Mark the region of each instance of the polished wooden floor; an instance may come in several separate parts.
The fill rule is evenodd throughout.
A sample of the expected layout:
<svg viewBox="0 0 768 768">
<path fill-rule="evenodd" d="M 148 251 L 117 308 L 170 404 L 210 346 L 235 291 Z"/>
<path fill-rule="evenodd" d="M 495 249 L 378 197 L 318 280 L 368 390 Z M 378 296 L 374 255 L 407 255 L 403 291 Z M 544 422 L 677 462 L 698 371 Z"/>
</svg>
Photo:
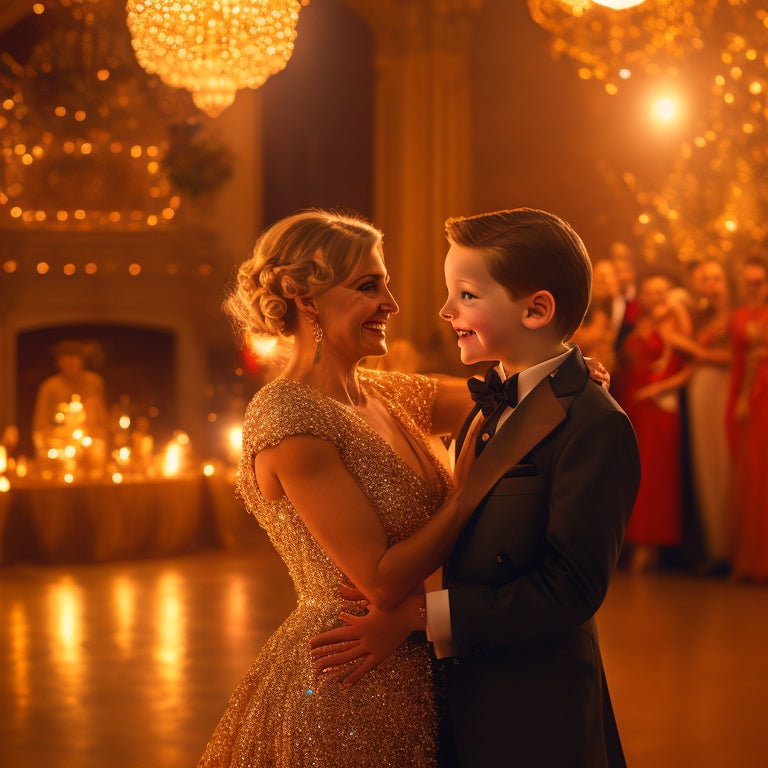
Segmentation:
<svg viewBox="0 0 768 768">
<path fill-rule="evenodd" d="M 277 626 L 293 605 L 293 593 L 284 568 L 265 540 L 244 551 L 211 551 L 173 559 L 72 566 L 13 565 L 0 567 L 0 765 L 9 768 L 178 768 L 194 766 L 234 686 L 269 633 Z M 768 588 L 668 572 L 640 575 L 618 572 L 599 616 L 602 646 L 610 686 L 630 768 L 760 768 L 768 766 Z"/>
</svg>

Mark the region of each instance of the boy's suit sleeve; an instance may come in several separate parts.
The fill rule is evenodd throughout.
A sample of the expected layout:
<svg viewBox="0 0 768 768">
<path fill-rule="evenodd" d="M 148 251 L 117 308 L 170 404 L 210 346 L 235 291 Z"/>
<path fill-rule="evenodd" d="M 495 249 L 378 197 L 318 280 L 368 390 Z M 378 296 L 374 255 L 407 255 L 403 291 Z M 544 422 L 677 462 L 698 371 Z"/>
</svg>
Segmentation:
<svg viewBox="0 0 768 768">
<path fill-rule="evenodd" d="M 470 654 L 490 647 L 526 644 L 552 636 L 585 623 L 601 605 L 621 550 L 625 530 L 638 488 L 640 472 L 638 449 L 633 429 L 625 414 L 618 409 L 606 411 L 586 426 L 576 430 L 563 446 L 554 462 L 548 493 L 549 503 L 545 545 L 534 569 L 510 577 L 510 581 L 494 586 L 479 584 L 450 585 L 450 606 L 452 642 L 457 655 Z M 514 525 L 514 508 L 510 508 L 510 521 Z"/>
</svg>

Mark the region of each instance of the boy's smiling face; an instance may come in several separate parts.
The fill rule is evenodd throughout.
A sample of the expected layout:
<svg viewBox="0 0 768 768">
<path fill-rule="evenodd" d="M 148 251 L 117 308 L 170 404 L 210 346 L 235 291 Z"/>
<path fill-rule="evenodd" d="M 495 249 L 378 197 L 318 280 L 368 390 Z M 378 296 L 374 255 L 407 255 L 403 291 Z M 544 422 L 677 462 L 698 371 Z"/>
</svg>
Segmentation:
<svg viewBox="0 0 768 768">
<path fill-rule="evenodd" d="M 515 301 L 503 286 L 496 282 L 487 269 L 483 255 L 479 249 L 466 247 L 452 243 L 446 257 L 444 268 L 448 297 L 439 315 L 449 323 L 457 334 L 462 363 L 469 364 L 500 360 L 508 372 L 517 370 L 525 329 L 522 322 L 528 306 L 528 296 Z"/>
</svg>

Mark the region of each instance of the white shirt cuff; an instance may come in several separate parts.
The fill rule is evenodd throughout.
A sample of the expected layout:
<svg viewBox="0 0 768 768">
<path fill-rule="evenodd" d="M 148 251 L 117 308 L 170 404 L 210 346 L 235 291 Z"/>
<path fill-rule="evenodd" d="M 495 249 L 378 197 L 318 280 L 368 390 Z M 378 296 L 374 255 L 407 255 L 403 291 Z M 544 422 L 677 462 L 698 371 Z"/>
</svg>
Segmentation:
<svg viewBox="0 0 768 768">
<path fill-rule="evenodd" d="M 445 658 L 453 655 L 450 612 L 449 589 L 434 591 L 429 591 L 425 593 L 426 607 L 426 631 L 427 639 L 433 643 L 434 651 L 437 658 Z"/>
</svg>

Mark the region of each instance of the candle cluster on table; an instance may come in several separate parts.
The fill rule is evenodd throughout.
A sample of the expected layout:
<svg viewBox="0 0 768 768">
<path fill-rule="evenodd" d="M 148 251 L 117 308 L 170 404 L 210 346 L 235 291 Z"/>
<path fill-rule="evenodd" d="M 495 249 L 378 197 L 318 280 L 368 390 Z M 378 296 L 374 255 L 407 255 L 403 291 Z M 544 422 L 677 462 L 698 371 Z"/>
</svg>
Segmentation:
<svg viewBox="0 0 768 768">
<path fill-rule="evenodd" d="M 150 419 L 144 415 L 133 419 L 124 412 L 106 436 L 96 436 L 89 433 L 86 407 L 79 395 L 74 394 L 69 402 L 59 404 L 51 428 L 46 431 L 33 433 L 34 456 L 29 461 L 25 455 L 16 455 L 18 440 L 18 428 L 7 427 L 0 443 L 0 492 L 8 491 L 16 480 L 44 481 L 69 484 L 105 480 L 119 483 L 130 480 L 142 480 L 172 478 L 199 471 L 188 433 L 181 429 L 174 430 L 170 439 L 158 448 Z M 209 463 L 207 473 L 210 474 L 214 465 Z"/>
</svg>

